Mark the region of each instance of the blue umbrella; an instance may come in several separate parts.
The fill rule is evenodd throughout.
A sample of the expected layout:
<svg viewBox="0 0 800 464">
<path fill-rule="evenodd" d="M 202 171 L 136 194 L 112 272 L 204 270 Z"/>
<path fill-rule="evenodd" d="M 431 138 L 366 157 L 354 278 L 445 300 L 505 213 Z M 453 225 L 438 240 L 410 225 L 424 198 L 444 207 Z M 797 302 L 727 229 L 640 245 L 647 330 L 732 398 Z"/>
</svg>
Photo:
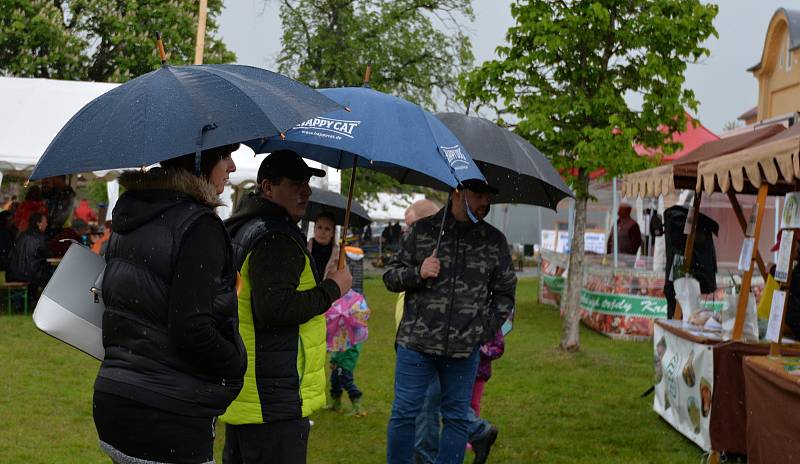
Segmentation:
<svg viewBox="0 0 800 464">
<path fill-rule="evenodd" d="M 279 137 L 265 138 L 245 142 L 257 153 L 270 152 L 289 148 L 305 157 L 336 168 L 352 168 L 347 210 L 343 227 L 347 230 L 357 165 L 389 174 L 401 182 L 447 190 L 454 188 L 467 180 L 476 179 L 486 181 L 466 150 L 448 128 L 432 114 L 407 100 L 373 90 L 366 86 L 360 87 L 321 89 L 320 92 L 343 105 L 344 109 L 309 119 Z M 343 266 L 344 254 L 342 245 L 339 260 L 339 268 Z M 368 69 L 365 85 L 369 75 Z"/>
<path fill-rule="evenodd" d="M 265 138 L 245 142 L 257 153 L 272 152 L 281 149 L 290 149 L 299 153 L 304 157 L 338 169 L 352 168 L 353 164 L 386 173 L 404 183 L 449 190 L 469 179 L 485 180 L 482 174 L 456 136 L 433 114 L 406 100 L 364 87 L 321 89 L 321 93 L 346 107 L 305 121 L 285 133 L 285 138 L 277 137 Z"/>
<path fill-rule="evenodd" d="M 30 176 L 35 179 L 64 174 L 150 165 L 177 156 L 251 139 L 276 135 L 311 117 L 328 112 L 341 106 L 320 93 L 298 82 L 276 73 L 254 67 L 235 65 L 164 66 L 157 70 L 131 80 L 98 97 L 86 105 L 63 127 L 50 144 Z"/>
</svg>

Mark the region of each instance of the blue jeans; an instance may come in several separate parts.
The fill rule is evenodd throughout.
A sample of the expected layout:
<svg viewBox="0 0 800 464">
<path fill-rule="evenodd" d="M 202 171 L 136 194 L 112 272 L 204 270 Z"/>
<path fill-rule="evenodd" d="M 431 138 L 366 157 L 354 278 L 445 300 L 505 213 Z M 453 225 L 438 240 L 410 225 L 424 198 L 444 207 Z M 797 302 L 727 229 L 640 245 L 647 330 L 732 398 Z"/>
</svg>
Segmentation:
<svg viewBox="0 0 800 464">
<path fill-rule="evenodd" d="M 426 391 L 421 413 L 417 416 L 415 424 L 415 464 L 433 464 L 438 453 L 438 447 L 440 436 L 440 414 L 441 394 L 438 377 L 433 378 Z M 476 415 L 471 407 L 468 414 L 470 423 L 468 429 L 468 441 L 471 442 L 482 439 L 489 431 L 491 424 L 486 420 Z"/>
<path fill-rule="evenodd" d="M 343 390 L 348 392 L 349 400 L 354 400 L 360 398 L 363 393 L 359 390 L 354 382 L 354 377 L 352 372 L 339 366 L 334 366 L 331 372 L 331 377 L 330 379 L 331 387 L 330 391 L 332 398 L 339 398 L 342 396 Z"/>
<path fill-rule="evenodd" d="M 388 428 L 387 463 L 392 464 L 411 464 L 414 452 L 415 422 L 422 409 L 422 405 L 419 399 L 424 396 L 430 385 L 433 378 L 438 378 L 441 389 L 441 402 L 440 409 L 444 424 L 439 442 L 436 464 L 462 464 L 470 426 L 470 400 L 479 358 L 477 349 L 467 358 L 460 359 L 429 355 L 398 346 L 395 374 L 395 396 Z"/>
<path fill-rule="evenodd" d="M 422 410 L 415 420 L 415 440 L 414 444 L 415 452 L 415 464 L 433 464 L 438 453 L 441 426 L 440 419 L 441 391 L 438 376 L 434 376 L 426 390 Z"/>
</svg>

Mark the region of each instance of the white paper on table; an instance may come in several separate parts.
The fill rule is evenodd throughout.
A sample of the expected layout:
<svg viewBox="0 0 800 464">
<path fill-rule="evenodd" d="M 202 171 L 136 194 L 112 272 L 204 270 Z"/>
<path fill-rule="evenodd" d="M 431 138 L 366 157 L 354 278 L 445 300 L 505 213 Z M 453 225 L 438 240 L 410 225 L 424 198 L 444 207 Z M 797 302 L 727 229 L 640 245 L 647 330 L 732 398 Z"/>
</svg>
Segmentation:
<svg viewBox="0 0 800 464">
<path fill-rule="evenodd" d="M 722 330 L 722 326 L 714 317 L 710 317 L 706 322 L 704 326 L 703 327 L 704 330 L 709 331 L 714 331 L 712 332 L 720 331 Z"/>
<path fill-rule="evenodd" d="M 738 269 L 740 271 L 749 271 L 752 265 L 752 260 L 754 248 L 754 238 L 748 236 L 743 242 L 741 253 L 739 258 Z"/>
<path fill-rule="evenodd" d="M 774 290 L 773 294 L 768 324 L 765 339 L 777 343 L 779 340 L 782 326 L 784 306 L 786 291 Z"/>
<path fill-rule="evenodd" d="M 779 282 L 787 282 L 791 259 L 791 247 L 794 240 L 794 230 L 782 230 L 781 241 L 776 265 L 775 280 Z"/>
</svg>

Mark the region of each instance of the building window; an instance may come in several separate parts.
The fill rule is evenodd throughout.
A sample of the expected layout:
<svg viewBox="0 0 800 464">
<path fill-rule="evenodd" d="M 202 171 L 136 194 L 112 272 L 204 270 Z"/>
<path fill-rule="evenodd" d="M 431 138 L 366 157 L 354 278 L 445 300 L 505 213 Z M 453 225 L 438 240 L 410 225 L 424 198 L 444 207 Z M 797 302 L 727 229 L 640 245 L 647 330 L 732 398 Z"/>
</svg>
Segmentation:
<svg viewBox="0 0 800 464">
<path fill-rule="evenodd" d="M 792 54 L 789 34 L 787 32 L 785 44 L 785 58 L 786 66 L 785 68 L 787 71 L 791 69 L 792 63 Z"/>
</svg>

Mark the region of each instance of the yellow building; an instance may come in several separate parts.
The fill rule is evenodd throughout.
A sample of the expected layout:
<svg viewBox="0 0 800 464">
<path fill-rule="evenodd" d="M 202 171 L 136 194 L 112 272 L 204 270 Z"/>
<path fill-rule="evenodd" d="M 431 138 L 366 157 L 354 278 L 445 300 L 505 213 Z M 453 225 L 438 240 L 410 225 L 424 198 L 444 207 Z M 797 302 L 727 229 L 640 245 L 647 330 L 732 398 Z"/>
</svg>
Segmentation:
<svg viewBox="0 0 800 464">
<path fill-rule="evenodd" d="M 748 69 L 758 79 L 759 89 L 759 97 L 756 108 L 745 113 L 739 117 L 747 124 L 779 117 L 785 117 L 800 111 L 800 11 L 780 8 L 774 14 L 768 26 L 761 58 L 758 64 Z"/>
</svg>

